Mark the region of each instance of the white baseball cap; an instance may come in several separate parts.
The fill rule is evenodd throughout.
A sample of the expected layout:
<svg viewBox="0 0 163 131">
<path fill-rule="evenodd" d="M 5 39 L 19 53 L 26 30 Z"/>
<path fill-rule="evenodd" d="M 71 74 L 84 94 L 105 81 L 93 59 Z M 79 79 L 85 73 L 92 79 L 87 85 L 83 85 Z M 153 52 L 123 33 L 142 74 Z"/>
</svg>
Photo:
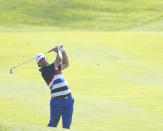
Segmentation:
<svg viewBox="0 0 163 131">
<path fill-rule="evenodd" d="M 36 55 L 35 58 L 35 59 L 38 65 L 39 61 L 43 58 L 47 58 L 46 57 L 44 54 L 40 53 Z"/>
</svg>

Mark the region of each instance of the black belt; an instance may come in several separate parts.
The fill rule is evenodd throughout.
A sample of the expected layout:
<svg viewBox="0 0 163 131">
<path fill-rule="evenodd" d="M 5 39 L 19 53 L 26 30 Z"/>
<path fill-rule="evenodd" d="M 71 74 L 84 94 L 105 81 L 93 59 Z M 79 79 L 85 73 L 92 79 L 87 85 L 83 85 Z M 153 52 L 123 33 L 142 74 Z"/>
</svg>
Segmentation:
<svg viewBox="0 0 163 131">
<path fill-rule="evenodd" d="M 71 93 L 69 94 L 64 96 L 52 97 L 53 99 L 62 100 L 68 99 L 68 98 L 72 96 Z"/>
</svg>

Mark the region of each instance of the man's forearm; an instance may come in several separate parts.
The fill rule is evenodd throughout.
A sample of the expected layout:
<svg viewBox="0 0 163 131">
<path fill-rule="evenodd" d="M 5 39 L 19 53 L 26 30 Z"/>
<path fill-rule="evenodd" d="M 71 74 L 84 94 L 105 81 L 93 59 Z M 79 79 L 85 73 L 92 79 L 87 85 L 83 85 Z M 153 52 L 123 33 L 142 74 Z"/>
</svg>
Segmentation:
<svg viewBox="0 0 163 131">
<path fill-rule="evenodd" d="M 56 58 L 57 59 L 61 62 L 60 63 L 62 62 L 63 58 L 62 54 L 60 50 L 58 50 Z"/>
<path fill-rule="evenodd" d="M 57 54 L 54 64 L 55 70 L 62 62 L 62 53 L 61 52 L 58 48 L 54 49 L 57 51 L 55 51 Z"/>
<path fill-rule="evenodd" d="M 60 45 L 58 46 L 62 54 L 62 59 L 61 70 L 63 70 L 69 66 L 69 62 L 68 57 L 64 48 L 62 45 Z"/>
<path fill-rule="evenodd" d="M 65 50 L 62 52 L 63 59 L 62 57 L 62 63 L 68 65 L 69 65 L 69 62 L 68 57 Z"/>
</svg>

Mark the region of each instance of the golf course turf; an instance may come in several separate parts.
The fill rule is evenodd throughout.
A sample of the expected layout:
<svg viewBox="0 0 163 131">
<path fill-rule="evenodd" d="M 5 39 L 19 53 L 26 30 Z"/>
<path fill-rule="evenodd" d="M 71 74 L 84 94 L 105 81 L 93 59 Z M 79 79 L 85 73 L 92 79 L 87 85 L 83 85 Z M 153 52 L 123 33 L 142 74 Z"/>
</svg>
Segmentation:
<svg viewBox="0 0 163 131">
<path fill-rule="evenodd" d="M 49 120 L 49 106 L 50 92 L 48 87 L 42 79 L 35 61 L 33 61 L 18 68 L 13 71 L 13 75 L 9 75 L 9 69 L 13 66 L 18 64 L 35 56 L 36 53 L 45 52 L 56 44 L 63 44 L 69 57 L 70 64 L 69 68 L 63 72 L 71 87 L 73 95 L 75 99 L 75 107 L 72 125 L 72 130 L 84 130 L 93 131 L 97 130 L 124 131 L 149 130 L 147 131 L 160 130 L 163 128 L 162 124 L 163 120 L 162 101 L 163 84 L 162 77 L 162 60 L 161 56 L 162 50 L 163 33 L 159 32 L 76 32 L 0 32 L 1 42 L 1 63 L 0 74 L 1 79 L 0 88 L 0 107 L 1 114 L 0 121 L 2 122 L 0 127 L 5 129 L 10 128 L 14 123 L 14 128 L 26 127 L 21 130 L 26 130 L 36 128 L 29 125 L 42 126 L 46 126 Z M 54 61 L 55 53 L 51 52 L 47 57 L 50 63 Z M 58 127 L 61 128 L 61 122 Z M 28 124 L 30 128 L 26 128 Z"/>
<path fill-rule="evenodd" d="M 162 0 L 92 0 L 39 0 L 35 1 L 31 0 L 0 0 L 0 68 L 0 131 L 59 131 L 63 130 L 61 120 L 57 128 L 52 128 L 46 127 L 49 121 L 50 115 L 49 103 L 50 97 L 50 90 L 42 78 L 37 65 L 34 60 L 13 70 L 12 76 L 9 71 L 11 67 L 15 66 L 27 60 L 34 58 L 36 54 L 46 52 L 56 45 L 64 45 L 68 56 L 70 65 L 63 73 L 71 88 L 73 96 L 75 100 L 73 117 L 71 131 L 163 131 L 163 85 L 163 54 L 163 4 Z M 56 54 L 52 52 L 46 55 L 50 64 L 55 61 Z"/>
</svg>

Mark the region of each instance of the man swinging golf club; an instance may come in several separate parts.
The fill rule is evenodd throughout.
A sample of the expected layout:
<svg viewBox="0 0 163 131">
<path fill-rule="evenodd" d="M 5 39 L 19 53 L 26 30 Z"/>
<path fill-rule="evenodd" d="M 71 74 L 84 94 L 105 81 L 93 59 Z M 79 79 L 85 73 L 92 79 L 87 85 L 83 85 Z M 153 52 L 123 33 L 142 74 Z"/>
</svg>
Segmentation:
<svg viewBox="0 0 163 131">
<path fill-rule="evenodd" d="M 39 67 L 42 67 L 38 70 L 40 71 L 43 78 L 49 87 L 51 91 L 50 110 L 50 120 L 48 126 L 51 127 L 57 127 L 59 121 L 61 116 L 62 116 L 62 124 L 63 128 L 65 128 L 69 129 L 71 125 L 72 119 L 73 110 L 74 98 L 72 97 L 70 88 L 68 84 L 61 71 L 62 71 L 69 66 L 69 63 L 67 55 L 63 46 L 57 46 L 49 51 L 55 51 L 57 55 L 55 61 L 51 64 L 49 64 L 44 54 L 37 54 L 35 58 L 37 63 Z"/>
</svg>

